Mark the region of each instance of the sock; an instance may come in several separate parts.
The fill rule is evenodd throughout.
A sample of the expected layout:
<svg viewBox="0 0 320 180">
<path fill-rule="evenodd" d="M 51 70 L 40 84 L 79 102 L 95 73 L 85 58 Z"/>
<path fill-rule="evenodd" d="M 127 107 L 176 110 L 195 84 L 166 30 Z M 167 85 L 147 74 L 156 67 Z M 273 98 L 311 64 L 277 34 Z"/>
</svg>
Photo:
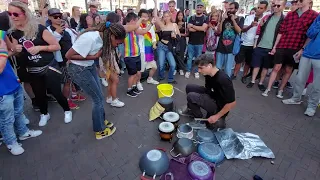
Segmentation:
<svg viewBox="0 0 320 180">
<path fill-rule="evenodd" d="M 264 83 L 260 82 L 259 81 L 259 85 L 262 85 Z"/>
<path fill-rule="evenodd" d="M 128 91 L 132 90 L 132 88 L 128 88 Z"/>
<path fill-rule="evenodd" d="M 256 81 L 252 81 L 250 82 L 254 84 L 255 82 Z"/>
</svg>

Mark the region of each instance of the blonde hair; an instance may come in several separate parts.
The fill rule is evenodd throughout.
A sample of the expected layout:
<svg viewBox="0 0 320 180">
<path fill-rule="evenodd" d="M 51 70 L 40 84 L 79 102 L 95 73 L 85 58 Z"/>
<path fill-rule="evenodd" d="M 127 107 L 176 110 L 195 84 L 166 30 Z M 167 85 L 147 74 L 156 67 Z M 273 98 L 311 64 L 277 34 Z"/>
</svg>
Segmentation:
<svg viewBox="0 0 320 180">
<path fill-rule="evenodd" d="M 72 9 L 72 16 L 74 19 L 75 15 L 75 9 L 78 9 L 76 8 L 80 9 L 81 8 L 77 6 L 73 6 Z"/>
<path fill-rule="evenodd" d="M 22 30 L 26 39 L 32 39 L 36 37 L 38 33 L 39 28 L 39 24 L 36 18 L 35 18 L 26 4 L 18 1 L 14 1 L 10 3 L 9 6 L 13 6 L 20 9 L 24 14 L 26 18 L 26 23 L 23 28 Z M 15 30 L 17 30 L 17 28 L 10 18 L 10 25 L 9 33 Z"/>
</svg>

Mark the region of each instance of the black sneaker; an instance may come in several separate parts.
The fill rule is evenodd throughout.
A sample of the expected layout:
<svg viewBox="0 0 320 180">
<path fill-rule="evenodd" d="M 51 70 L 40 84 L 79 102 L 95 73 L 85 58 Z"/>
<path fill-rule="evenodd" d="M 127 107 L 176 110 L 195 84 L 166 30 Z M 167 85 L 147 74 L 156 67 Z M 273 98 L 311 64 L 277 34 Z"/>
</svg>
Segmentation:
<svg viewBox="0 0 320 180">
<path fill-rule="evenodd" d="M 131 97 L 137 97 L 138 96 L 133 90 L 132 88 L 131 90 L 129 90 L 127 91 L 127 95 Z"/>
<path fill-rule="evenodd" d="M 262 91 L 264 92 L 266 89 L 266 87 L 262 84 L 258 84 L 258 88 Z"/>
<path fill-rule="evenodd" d="M 57 102 L 57 100 L 53 97 L 51 96 L 47 96 L 47 101 L 50 102 Z"/>
<path fill-rule="evenodd" d="M 241 81 L 243 84 L 247 84 L 247 78 L 246 77 L 242 77 L 241 80 Z"/>
<path fill-rule="evenodd" d="M 293 87 L 290 82 L 287 82 L 286 87 L 286 88 L 291 89 L 293 89 Z"/>
<path fill-rule="evenodd" d="M 231 80 L 236 80 L 237 78 L 237 76 L 233 75 L 231 76 Z"/>
<path fill-rule="evenodd" d="M 272 88 L 277 89 L 279 88 L 279 82 L 277 81 L 275 81 L 272 87 Z"/>
<path fill-rule="evenodd" d="M 248 88 L 252 88 L 253 87 L 255 83 L 250 82 L 246 87 Z"/>
<path fill-rule="evenodd" d="M 139 90 L 138 89 L 136 86 L 132 88 L 133 92 L 138 95 L 139 94 L 141 94 L 141 91 Z"/>
<path fill-rule="evenodd" d="M 174 81 L 167 82 L 170 84 L 177 84 L 177 81 L 173 80 Z"/>
</svg>

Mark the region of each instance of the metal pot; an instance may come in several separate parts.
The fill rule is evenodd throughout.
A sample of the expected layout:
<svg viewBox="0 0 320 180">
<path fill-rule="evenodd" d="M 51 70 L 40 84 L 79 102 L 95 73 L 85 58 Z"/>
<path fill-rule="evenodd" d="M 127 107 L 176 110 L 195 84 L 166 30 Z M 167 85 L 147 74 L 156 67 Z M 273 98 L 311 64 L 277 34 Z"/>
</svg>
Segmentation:
<svg viewBox="0 0 320 180">
<path fill-rule="evenodd" d="M 218 144 L 210 143 L 203 143 L 198 146 L 198 154 L 204 159 L 210 162 L 218 164 L 224 160 L 224 153 L 220 146 L 216 145 Z"/>
<path fill-rule="evenodd" d="M 164 122 L 160 123 L 158 128 L 159 132 L 159 134 L 162 140 L 166 140 L 171 142 L 171 141 L 173 137 L 173 132 L 175 128 L 173 124 L 170 122 Z"/>
<path fill-rule="evenodd" d="M 169 97 L 162 97 L 164 98 L 160 98 L 158 101 L 159 104 L 164 108 L 165 108 L 165 112 L 169 112 L 173 111 L 173 99 Z"/>
<path fill-rule="evenodd" d="M 220 144 L 219 143 L 216 138 L 213 132 L 207 129 L 201 129 L 197 131 L 196 134 L 196 140 L 202 143 L 205 143 L 212 142 L 216 144 Z"/>
<path fill-rule="evenodd" d="M 146 179 L 144 176 L 145 174 L 155 179 L 155 177 L 161 175 L 167 171 L 169 167 L 169 159 L 167 155 L 164 150 L 156 149 L 152 149 L 144 154 L 140 159 L 139 164 L 140 169 L 143 173 L 143 176 L 142 174 L 141 179 Z"/>
<path fill-rule="evenodd" d="M 193 128 L 189 125 L 185 124 L 181 124 L 177 129 L 177 137 L 180 138 L 185 138 L 192 139 L 193 137 Z"/>
<path fill-rule="evenodd" d="M 188 166 L 188 171 L 192 179 L 199 180 L 212 180 L 213 178 L 213 174 L 212 170 L 208 165 L 203 162 L 199 161 L 192 161 Z"/>
<path fill-rule="evenodd" d="M 193 140 L 186 138 L 180 138 L 174 143 L 172 148 L 170 152 L 171 156 L 174 157 L 184 156 L 188 156 L 194 152 L 196 151 L 196 142 L 193 141 Z"/>
<path fill-rule="evenodd" d="M 178 113 L 174 112 L 166 112 L 163 116 L 163 120 L 167 122 L 170 122 L 174 124 L 175 128 L 178 128 L 178 123 L 180 119 L 180 117 Z"/>
</svg>

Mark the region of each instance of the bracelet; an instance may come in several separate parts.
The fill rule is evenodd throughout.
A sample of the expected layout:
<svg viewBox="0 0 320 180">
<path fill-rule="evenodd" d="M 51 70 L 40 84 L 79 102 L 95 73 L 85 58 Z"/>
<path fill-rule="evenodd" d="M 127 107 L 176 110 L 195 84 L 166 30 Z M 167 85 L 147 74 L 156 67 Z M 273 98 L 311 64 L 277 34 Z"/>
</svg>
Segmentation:
<svg viewBox="0 0 320 180">
<path fill-rule="evenodd" d="M 0 57 L 8 58 L 8 52 L 0 52 Z"/>
</svg>

